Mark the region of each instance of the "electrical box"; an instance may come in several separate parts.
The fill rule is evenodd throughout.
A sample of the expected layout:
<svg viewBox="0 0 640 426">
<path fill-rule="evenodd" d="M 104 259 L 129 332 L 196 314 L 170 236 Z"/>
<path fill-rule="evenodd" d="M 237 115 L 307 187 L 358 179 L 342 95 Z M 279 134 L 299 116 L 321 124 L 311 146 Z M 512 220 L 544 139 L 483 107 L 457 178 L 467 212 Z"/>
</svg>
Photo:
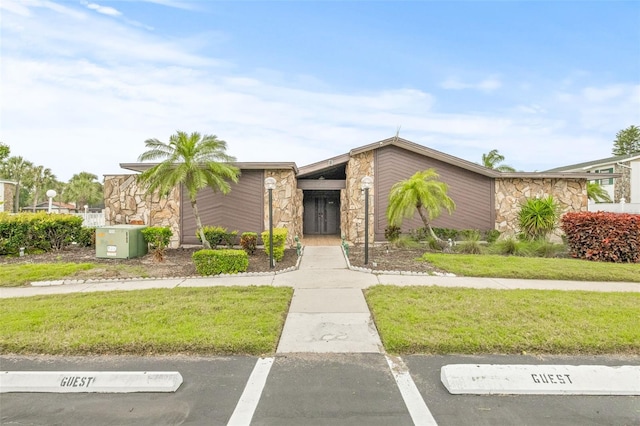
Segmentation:
<svg viewBox="0 0 640 426">
<path fill-rule="evenodd" d="M 147 226 L 141 225 L 115 225 L 111 226 L 100 227 L 96 228 L 96 257 L 101 258 L 127 259 L 144 256 L 148 251 L 148 246 L 141 232 Z"/>
</svg>

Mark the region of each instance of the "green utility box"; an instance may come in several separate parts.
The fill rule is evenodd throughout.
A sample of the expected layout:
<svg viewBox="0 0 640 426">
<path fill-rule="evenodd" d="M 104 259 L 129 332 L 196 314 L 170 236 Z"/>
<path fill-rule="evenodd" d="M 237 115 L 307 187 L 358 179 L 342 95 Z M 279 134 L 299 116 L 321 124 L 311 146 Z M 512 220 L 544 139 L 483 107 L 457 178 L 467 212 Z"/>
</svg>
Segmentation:
<svg viewBox="0 0 640 426">
<path fill-rule="evenodd" d="M 148 251 L 148 246 L 141 232 L 147 226 L 141 225 L 115 225 L 111 226 L 100 227 L 96 228 L 96 257 L 101 258 L 127 259 L 144 256 Z"/>
</svg>

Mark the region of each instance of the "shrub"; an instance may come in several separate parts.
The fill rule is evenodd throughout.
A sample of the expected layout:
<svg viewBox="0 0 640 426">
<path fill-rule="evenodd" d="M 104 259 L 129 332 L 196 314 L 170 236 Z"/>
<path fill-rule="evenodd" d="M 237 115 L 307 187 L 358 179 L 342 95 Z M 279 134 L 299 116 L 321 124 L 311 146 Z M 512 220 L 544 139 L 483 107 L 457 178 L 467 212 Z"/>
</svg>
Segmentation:
<svg viewBox="0 0 640 426">
<path fill-rule="evenodd" d="M 411 249 L 420 248 L 421 246 L 419 242 L 407 236 L 400 236 L 399 238 L 392 242 L 395 247 L 402 248 L 406 248 Z"/>
<path fill-rule="evenodd" d="M 38 252 L 54 250 L 60 250 L 78 238 L 82 227 L 82 218 L 73 215 L 61 214 L 50 214 L 44 213 L 23 213 L 14 215 L 0 214 L 0 254 L 17 254 L 22 246 L 28 252 Z"/>
<path fill-rule="evenodd" d="M 476 230 L 466 230 L 461 234 L 465 236 L 465 240 L 455 246 L 455 250 L 458 252 L 468 254 L 482 254 L 482 248 L 480 244 L 480 232 Z"/>
<path fill-rule="evenodd" d="M 241 234 L 240 245 L 249 255 L 253 255 L 257 247 L 258 234 L 254 232 L 245 232 Z"/>
<path fill-rule="evenodd" d="M 285 246 L 287 235 L 287 228 L 273 228 L 273 256 L 275 261 L 279 261 L 283 259 L 285 250 Z M 266 254 L 270 256 L 269 239 L 269 230 L 262 232 L 261 236 Z"/>
<path fill-rule="evenodd" d="M 215 250 L 203 249 L 193 253 L 192 257 L 198 274 L 208 276 L 208 275 L 231 274 L 246 271 L 249 263 L 248 258 L 248 254 L 243 250 L 229 249 Z"/>
<path fill-rule="evenodd" d="M 204 226 L 203 230 L 205 237 L 212 247 L 212 248 L 216 248 L 220 245 L 225 245 L 230 248 L 234 246 L 238 231 L 228 232 L 226 228 L 218 226 Z M 197 235 L 199 241 L 201 241 L 200 236 L 198 232 L 196 232 L 196 237 Z"/>
<path fill-rule="evenodd" d="M 153 259 L 159 262 L 164 261 L 166 249 L 170 242 L 170 239 L 173 234 L 169 227 L 149 227 L 141 229 L 141 232 L 145 241 L 153 252 Z"/>
<path fill-rule="evenodd" d="M 455 240 L 459 237 L 460 231 L 456 230 L 457 229 L 443 228 L 433 228 L 434 233 L 440 238 L 444 240 L 446 240 L 450 239 Z M 427 235 L 429 235 L 428 229 L 424 228 L 422 228 L 426 234 Z"/>
<path fill-rule="evenodd" d="M 82 227 L 79 232 L 75 239 L 75 241 L 79 246 L 84 247 L 95 247 L 96 237 L 96 227 Z"/>
<path fill-rule="evenodd" d="M 385 227 L 384 235 L 386 240 L 390 242 L 393 242 L 397 240 L 400 236 L 401 231 L 401 227 L 394 225 L 389 225 L 386 229 Z"/>
<path fill-rule="evenodd" d="M 640 262 L 640 215 L 597 212 L 581 212 L 577 213 L 567 213 L 562 217 L 561 226 L 566 236 L 566 240 L 573 257 L 598 261 L 621 262 Z"/>
<path fill-rule="evenodd" d="M 504 255 L 529 256 L 530 254 L 527 248 L 527 244 L 520 240 L 513 237 L 509 237 L 495 242 L 489 248 L 489 252 L 493 254 Z"/>
<path fill-rule="evenodd" d="M 555 229 L 558 218 L 558 205 L 551 195 L 545 198 L 528 199 L 521 207 L 518 216 L 519 227 L 526 238 L 530 240 L 544 239 Z"/>
<path fill-rule="evenodd" d="M 494 229 L 489 230 L 485 231 L 485 235 L 484 239 L 489 243 L 493 243 L 497 241 L 501 234 L 499 230 Z"/>
</svg>

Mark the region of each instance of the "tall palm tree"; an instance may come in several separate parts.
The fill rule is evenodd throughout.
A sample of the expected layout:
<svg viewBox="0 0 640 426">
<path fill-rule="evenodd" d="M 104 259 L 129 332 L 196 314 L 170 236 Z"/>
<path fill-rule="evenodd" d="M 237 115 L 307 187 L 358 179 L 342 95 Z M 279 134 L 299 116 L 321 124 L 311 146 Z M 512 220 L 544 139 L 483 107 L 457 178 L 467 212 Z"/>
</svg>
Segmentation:
<svg viewBox="0 0 640 426">
<path fill-rule="evenodd" d="M 485 167 L 496 170 L 502 172 L 515 172 L 516 170 L 512 167 L 508 165 L 498 165 L 505 160 L 505 157 L 499 153 L 497 149 L 493 149 L 487 154 L 482 154 L 482 165 Z"/>
<path fill-rule="evenodd" d="M 64 194 L 65 200 L 74 202 L 77 208 L 81 208 L 85 205 L 90 205 L 99 203 L 102 199 L 103 189 L 98 179 L 97 175 L 87 172 L 82 172 L 73 175 L 66 186 Z"/>
<path fill-rule="evenodd" d="M 596 182 L 587 182 L 587 191 L 588 199 L 592 200 L 597 203 L 602 202 L 611 203 L 612 201 L 607 191 L 603 188 Z"/>
<path fill-rule="evenodd" d="M 14 207 L 14 212 L 18 212 L 20 205 L 20 200 L 21 184 L 23 183 L 28 184 L 29 177 L 33 164 L 20 156 L 8 158 L 2 165 L 1 173 L 4 178 L 16 181 Z"/>
<path fill-rule="evenodd" d="M 33 189 L 33 212 L 36 212 L 36 207 L 38 203 L 40 194 L 42 194 L 46 189 L 54 186 L 56 182 L 56 177 L 49 168 L 45 168 L 41 165 L 32 168 L 32 172 L 31 181 Z"/>
<path fill-rule="evenodd" d="M 426 170 L 415 173 L 411 178 L 397 183 L 392 186 L 389 197 L 389 203 L 386 214 L 389 224 L 395 226 L 400 226 L 404 218 L 413 217 L 416 211 L 433 238 L 439 241 L 429 222 L 441 215 L 443 207 L 451 214 L 456 207 L 454 202 L 447 194 L 448 188 L 447 184 L 438 180 L 439 176 L 435 170 L 431 168 Z"/>
<path fill-rule="evenodd" d="M 148 169 L 139 175 L 139 181 L 148 185 L 147 193 L 158 191 L 162 195 L 166 195 L 179 184 L 183 184 L 186 188 L 196 221 L 197 231 L 205 248 L 210 250 L 211 246 L 205 237 L 197 205 L 197 194 L 199 190 L 208 187 L 215 191 L 219 191 L 226 195 L 231 189 L 229 181 L 238 182 L 240 172 L 238 168 L 230 164 L 235 158 L 226 154 L 227 143 L 213 135 L 202 135 L 196 132 L 189 134 L 178 130 L 177 133 L 171 136 L 168 144 L 155 139 L 149 139 L 144 142 L 148 150 L 138 157 L 138 161 L 146 161 L 163 160 L 160 163 Z"/>
</svg>

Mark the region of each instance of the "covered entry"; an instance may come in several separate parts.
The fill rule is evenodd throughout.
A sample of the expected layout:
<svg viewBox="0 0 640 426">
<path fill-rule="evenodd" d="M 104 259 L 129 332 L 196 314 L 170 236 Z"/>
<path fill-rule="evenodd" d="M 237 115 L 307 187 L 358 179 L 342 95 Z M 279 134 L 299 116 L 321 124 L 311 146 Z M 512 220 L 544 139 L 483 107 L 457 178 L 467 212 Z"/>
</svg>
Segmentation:
<svg viewBox="0 0 640 426">
<path fill-rule="evenodd" d="M 303 203 L 304 207 L 303 230 L 304 235 L 340 235 L 340 190 L 327 191 L 319 190 L 305 190 Z"/>
</svg>

